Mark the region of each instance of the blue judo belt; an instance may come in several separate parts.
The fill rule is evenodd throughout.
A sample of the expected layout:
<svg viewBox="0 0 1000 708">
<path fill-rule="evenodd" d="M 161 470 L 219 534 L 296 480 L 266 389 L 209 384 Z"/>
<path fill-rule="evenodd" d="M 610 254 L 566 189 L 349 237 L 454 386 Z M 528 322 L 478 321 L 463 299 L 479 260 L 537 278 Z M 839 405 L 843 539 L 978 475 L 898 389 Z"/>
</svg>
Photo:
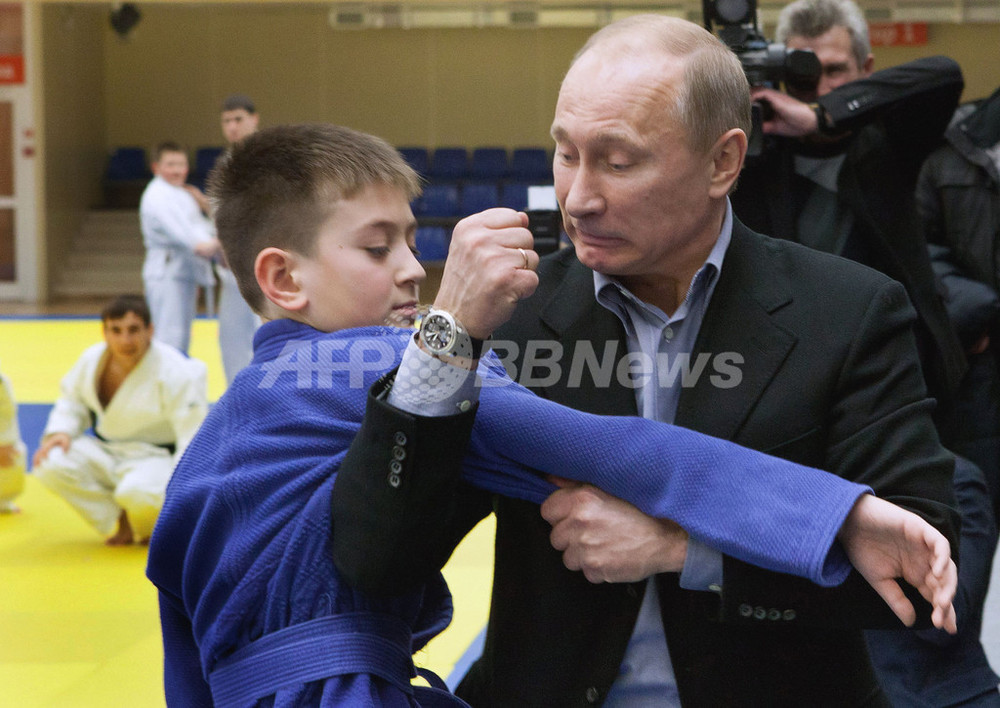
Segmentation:
<svg viewBox="0 0 1000 708">
<path fill-rule="evenodd" d="M 399 618 L 383 614 L 353 613 L 322 617 L 285 628 L 263 636 L 218 662 L 208 678 L 214 703 L 217 708 L 245 706 L 285 688 L 346 674 L 370 674 L 387 681 L 409 695 L 415 695 L 422 706 L 467 705 L 449 693 L 440 679 L 429 672 L 419 671 L 433 687 L 412 686 L 409 680 L 417 674 L 412 662 L 410 627 Z"/>
</svg>

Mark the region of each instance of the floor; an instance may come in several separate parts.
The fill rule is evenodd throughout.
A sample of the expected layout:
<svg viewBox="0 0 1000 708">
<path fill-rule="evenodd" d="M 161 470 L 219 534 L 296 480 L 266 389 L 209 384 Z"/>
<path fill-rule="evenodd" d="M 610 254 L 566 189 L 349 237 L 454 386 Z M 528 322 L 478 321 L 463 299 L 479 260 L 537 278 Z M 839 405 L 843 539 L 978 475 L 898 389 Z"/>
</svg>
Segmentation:
<svg viewBox="0 0 1000 708">
<path fill-rule="evenodd" d="M 115 705 L 143 708 L 164 706 L 160 668 L 162 660 L 155 589 L 144 577 L 146 552 L 143 547 L 107 548 L 96 534 L 61 501 L 28 476 L 26 491 L 18 500 L 21 513 L 0 516 L 0 637 L 0 708 L 102 708 Z M 62 377 L 85 347 L 100 339 L 100 323 L 93 315 L 104 302 L 60 305 L 61 312 L 75 313 L 56 319 L 5 306 L 0 311 L 0 370 L 11 379 L 18 402 L 23 438 L 33 450 Z M 492 568 L 492 521 L 485 522 L 464 541 L 444 571 L 455 598 L 456 614 L 452 625 L 415 658 L 417 663 L 447 678 L 467 665 L 469 647 L 475 645 L 487 617 Z M 193 327 L 191 354 L 205 361 L 209 368 L 209 398 L 215 401 L 225 388 L 216 342 L 216 321 L 200 318 Z"/>
</svg>

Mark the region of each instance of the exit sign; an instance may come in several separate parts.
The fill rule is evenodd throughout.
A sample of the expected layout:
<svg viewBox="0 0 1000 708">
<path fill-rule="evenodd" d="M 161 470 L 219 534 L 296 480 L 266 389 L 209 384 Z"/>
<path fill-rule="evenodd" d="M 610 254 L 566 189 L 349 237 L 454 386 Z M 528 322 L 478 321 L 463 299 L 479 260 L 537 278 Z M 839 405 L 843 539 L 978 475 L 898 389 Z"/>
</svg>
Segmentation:
<svg viewBox="0 0 1000 708">
<path fill-rule="evenodd" d="M 927 23 L 921 22 L 897 22 L 895 23 L 869 23 L 869 30 L 871 46 L 921 46 L 927 44 Z"/>
</svg>

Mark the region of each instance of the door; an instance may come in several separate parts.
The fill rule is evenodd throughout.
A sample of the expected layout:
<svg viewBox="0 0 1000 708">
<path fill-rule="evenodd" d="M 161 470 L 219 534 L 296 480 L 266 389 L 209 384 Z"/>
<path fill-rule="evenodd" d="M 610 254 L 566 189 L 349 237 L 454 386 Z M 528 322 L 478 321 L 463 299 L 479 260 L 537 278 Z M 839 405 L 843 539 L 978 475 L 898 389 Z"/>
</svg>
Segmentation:
<svg viewBox="0 0 1000 708">
<path fill-rule="evenodd" d="M 26 22 L 31 9 L 26 3 L 0 3 L 0 300 L 15 301 L 36 301 L 39 296 L 37 278 L 35 211 L 35 139 L 32 123 L 32 108 L 29 83 L 30 67 L 26 66 Z"/>
</svg>

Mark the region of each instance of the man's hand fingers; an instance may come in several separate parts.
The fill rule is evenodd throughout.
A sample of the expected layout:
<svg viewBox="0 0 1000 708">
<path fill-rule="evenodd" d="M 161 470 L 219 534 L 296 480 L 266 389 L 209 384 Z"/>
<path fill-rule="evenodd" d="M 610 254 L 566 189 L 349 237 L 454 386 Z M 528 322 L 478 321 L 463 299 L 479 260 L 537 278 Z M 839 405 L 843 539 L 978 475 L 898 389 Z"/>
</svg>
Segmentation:
<svg viewBox="0 0 1000 708">
<path fill-rule="evenodd" d="M 912 604 L 905 595 L 896 581 L 890 579 L 877 582 L 873 586 L 876 591 L 883 599 L 898 618 L 908 627 L 914 624 L 916 617 L 916 613 Z"/>
</svg>

